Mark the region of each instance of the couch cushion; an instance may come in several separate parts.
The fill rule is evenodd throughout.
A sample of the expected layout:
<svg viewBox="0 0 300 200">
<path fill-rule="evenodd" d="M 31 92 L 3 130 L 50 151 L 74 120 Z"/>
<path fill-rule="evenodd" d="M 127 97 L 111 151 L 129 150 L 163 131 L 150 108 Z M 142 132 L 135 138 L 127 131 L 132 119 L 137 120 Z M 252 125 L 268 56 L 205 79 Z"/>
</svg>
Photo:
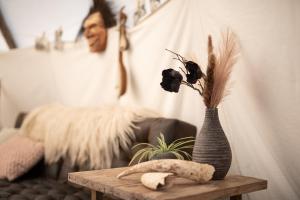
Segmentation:
<svg viewBox="0 0 300 200">
<path fill-rule="evenodd" d="M 90 200 L 90 191 L 87 189 L 85 189 L 68 184 L 66 181 L 57 181 L 50 179 L 37 178 L 35 179 L 27 179 L 19 180 L 14 182 L 10 182 L 6 180 L 0 179 L 0 200 L 59 200 Z M 118 200 L 111 197 L 97 192 L 97 200 Z"/>
<path fill-rule="evenodd" d="M 11 181 L 17 178 L 22 175 L 28 171 L 43 157 L 44 151 L 43 144 L 33 141 L 26 137 L 19 135 L 15 135 L 4 143 L 0 145 L 0 153 L 1 151 L 0 158 L 0 179 L 6 178 Z"/>
<path fill-rule="evenodd" d="M 5 180 L 0 180 L 0 199 L 15 200 L 58 200 L 62 199 L 77 200 L 90 199 L 88 191 L 79 190 L 67 184 L 62 182 L 58 182 L 50 179 L 30 179 L 28 180 L 24 180 L 12 183 Z"/>
</svg>

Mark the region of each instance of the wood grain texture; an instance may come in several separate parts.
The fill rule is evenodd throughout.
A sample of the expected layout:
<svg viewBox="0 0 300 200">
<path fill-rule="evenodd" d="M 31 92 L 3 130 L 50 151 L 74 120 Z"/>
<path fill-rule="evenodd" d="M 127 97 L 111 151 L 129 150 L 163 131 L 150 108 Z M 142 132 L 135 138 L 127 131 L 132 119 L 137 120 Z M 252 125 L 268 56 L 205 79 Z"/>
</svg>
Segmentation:
<svg viewBox="0 0 300 200">
<path fill-rule="evenodd" d="M 69 182 L 94 190 L 119 198 L 126 200 L 203 200 L 211 200 L 219 198 L 233 196 L 265 189 L 267 188 L 267 181 L 255 178 L 236 175 L 227 177 L 223 180 L 211 181 L 209 183 L 201 185 L 189 180 L 181 178 L 174 178 L 175 183 L 172 187 L 164 191 L 152 191 L 144 187 L 140 182 L 140 178 L 141 174 L 135 174 L 117 180 L 116 176 L 127 168 L 116 168 L 114 169 L 108 169 L 92 171 L 69 173 Z"/>
</svg>

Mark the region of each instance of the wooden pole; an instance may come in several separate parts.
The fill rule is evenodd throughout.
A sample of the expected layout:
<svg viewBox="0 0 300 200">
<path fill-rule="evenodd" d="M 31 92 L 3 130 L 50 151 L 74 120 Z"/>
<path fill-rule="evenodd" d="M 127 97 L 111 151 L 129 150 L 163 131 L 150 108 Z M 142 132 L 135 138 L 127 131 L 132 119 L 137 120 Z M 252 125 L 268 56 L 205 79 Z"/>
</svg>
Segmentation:
<svg viewBox="0 0 300 200">
<path fill-rule="evenodd" d="M 91 190 L 91 200 L 96 200 L 97 199 L 96 194 L 97 194 L 95 190 Z"/>
<path fill-rule="evenodd" d="M 119 98 L 126 93 L 127 87 L 127 74 L 125 66 L 123 60 L 123 52 L 129 49 L 129 42 L 127 38 L 125 25 L 127 20 L 127 17 L 125 13 L 123 12 L 124 8 L 125 7 L 122 7 L 119 13 L 120 20 L 119 33 L 120 31 L 119 44 L 119 92 L 118 96 Z"/>
<path fill-rule="evenodd" d="M 0 29 L 7 44 L 10 49 L 12 49 L 17 48 L 16 44 L 7 25 L 5 22 L 4 18 L 0 9 Z"/>
<path fill-rule="evenodd" d="M 242 200 L 242 195 L 238 195 L 234 196 L 232 196 L 231 195 L 230 200 Z"/>
</svg>

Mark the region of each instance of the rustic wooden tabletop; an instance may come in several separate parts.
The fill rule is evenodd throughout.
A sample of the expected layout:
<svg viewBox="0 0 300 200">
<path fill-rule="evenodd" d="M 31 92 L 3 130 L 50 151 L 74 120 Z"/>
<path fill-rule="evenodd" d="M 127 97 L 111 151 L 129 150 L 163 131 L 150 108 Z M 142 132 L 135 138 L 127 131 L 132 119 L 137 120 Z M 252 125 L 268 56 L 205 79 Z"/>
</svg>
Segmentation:
<svg viewBox="0 0 300 200">
<path fill-rule="evenodd" d="M 112 169 L 108 169 L 91 171 L 78 172 L 70 173 L 68 178 L 69 182 L 88 188 L 92 191 L 92 199 L 96 199 L 96 191 L 104 193 L 125 200 L 171 200 L 211 200 L 229 196 L 231 200 L 236 200 L 241 199 L 243 194 L 265 189 L 267 188 L 267 181 L 251 177 L 247 177 L 238 175 L 228 176 L 223 180 L 217 181 L 211 181 L 205 184 L 198 184 L 189 180 L 181 178 L 176 178 L 173 186 L 163 191 L 153 191 L 146 188 L 140 183 L 140 178 L 141 174 L 135 174 L 119 179 L 115 177 L 126 168 L 116 168 Z"/>
</svg>

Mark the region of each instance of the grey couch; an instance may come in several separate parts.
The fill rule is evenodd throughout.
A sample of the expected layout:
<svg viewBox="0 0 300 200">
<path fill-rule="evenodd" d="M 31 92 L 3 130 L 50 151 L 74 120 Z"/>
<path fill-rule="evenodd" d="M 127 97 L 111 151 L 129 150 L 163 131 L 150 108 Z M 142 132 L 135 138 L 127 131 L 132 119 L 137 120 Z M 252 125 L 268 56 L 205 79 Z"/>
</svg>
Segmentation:
<svg viewBox="0 0 300 200">
<path fill-rule="evenodd" d="M 68 172 L 80 171 L 89 169 L 79 169 L 77 166 L 71 167 L 70 163 L 67 158 L 52 165 L 44 165 L 43 159 L 27 173 L 12 183 L 5 180 L 0 180 L 0 200 L 8 199 L 9 200 L 86 200 L 90 199 L 90 195 L 88 191 L 83 188 L 77 188 L 76 186 L 68 184 L 67 177 Z M 135 130 L 136 140 L 133 144 L 142 143 L 158 144 L 156 139 L 160 133 L 164 134 L 167 144 L 179 138 L 196 135 L 196 127 L 188 123 L 176 119 L 156 118 L 150 118 L 136 124 L 139 128 Z M 122 152 L 121 156 L 113 159 L 112 167 L 118 167 L 127 166 L 132 156 L 133 152 Z M 19 116 L 16 123 L 16 128 L 21 125 L 24 116 Z M 102 195 L 97 195 L 99 199 L 106 199 Z"/>
</svg>

